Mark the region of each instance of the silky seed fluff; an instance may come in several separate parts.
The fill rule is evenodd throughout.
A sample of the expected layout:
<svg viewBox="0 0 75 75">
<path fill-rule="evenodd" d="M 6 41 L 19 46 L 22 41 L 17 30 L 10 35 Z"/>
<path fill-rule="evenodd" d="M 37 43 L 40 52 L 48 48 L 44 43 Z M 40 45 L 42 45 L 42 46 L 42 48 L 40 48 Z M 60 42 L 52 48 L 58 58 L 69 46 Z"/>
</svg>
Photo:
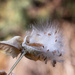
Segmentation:
<svg viewBox="0 0 75 75">
<path fill-rule="evenodd" d="M 34 26 L 32 26 L 32 31 L 28 31 L 23 43 L 23 46 L 25 44 L 30 46 L 38 50 L 38 51 L 42 51 L 45 52 L 47 59 L 47 61 L 50 60 L 54 62 L 55 63 L 57 61 L 61 62 L 62 60 L 63 62 L 63 56 L 65 52 L 65 50 L 64 37 L 61 29 L 59 25 L 55 25 L 55 22 L 54 24 L 48 23 L 46 24 Z"/>
</svg>

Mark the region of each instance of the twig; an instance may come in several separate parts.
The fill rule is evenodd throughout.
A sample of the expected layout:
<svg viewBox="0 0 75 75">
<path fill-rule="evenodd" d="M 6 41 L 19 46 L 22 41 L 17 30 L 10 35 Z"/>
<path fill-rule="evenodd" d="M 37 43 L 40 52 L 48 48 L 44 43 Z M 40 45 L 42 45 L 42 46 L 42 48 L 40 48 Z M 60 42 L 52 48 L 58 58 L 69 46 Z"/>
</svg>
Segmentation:
<svg viewBox="0 0 75 75">
<path fill-rule="evenodd" d="M 18 59 L 15 63 L 11 68 L 7 75 L 10 75 L 13 70 L 22 58 L 26 53 L 26 51 L 23 52 L 23 53 Z"/>
</svg>

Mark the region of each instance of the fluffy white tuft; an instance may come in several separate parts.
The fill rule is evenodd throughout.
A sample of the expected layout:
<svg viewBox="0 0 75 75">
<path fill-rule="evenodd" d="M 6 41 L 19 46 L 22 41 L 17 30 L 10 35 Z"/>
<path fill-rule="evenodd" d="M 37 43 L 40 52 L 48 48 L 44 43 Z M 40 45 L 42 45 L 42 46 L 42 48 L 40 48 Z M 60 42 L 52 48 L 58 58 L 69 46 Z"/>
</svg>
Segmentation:
<svg viewBox="0 0 75 75">
<path fill-rule="evenodd" d="M 60 26 L 55 25 L 57 26 L 53 25 L 47 24 L 49 25 L 46 25 L 42 26 L 44 25 L 35 27 L 33 25 L 32 30 L 33 31 L 29 33 L 28 31 L 27 35 L 24 40 L 24 43 L 28 45 L 33 47 L 34 48 L 38 50 L 44 51 L 46 53 L 47 59 L 47 60 L 58 61 L 62 61 L 63 59 L 63 55 L 65 50 L 64 49 L 64 45 L 65 47 L 64 42 L 64 38 L 62 32 L 59 27 Z"/>
</svg>

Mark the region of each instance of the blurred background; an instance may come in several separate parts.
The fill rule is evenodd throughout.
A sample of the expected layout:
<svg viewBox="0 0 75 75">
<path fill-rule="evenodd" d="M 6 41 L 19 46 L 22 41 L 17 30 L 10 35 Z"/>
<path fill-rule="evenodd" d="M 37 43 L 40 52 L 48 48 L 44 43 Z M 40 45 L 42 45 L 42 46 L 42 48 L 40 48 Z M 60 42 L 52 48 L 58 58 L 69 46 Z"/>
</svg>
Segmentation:
<svg viewBox="0 0 75 75">
<path fill-rule="evenodd" d="M 63 30 L 64 36 L 66 36 L 67 47 L 66 47 L 67 52 L 66 56 L 65 61 L 64 63 L 57 63 L 56 67 L 52 67 L 51 63 L 49 61 L 48 64 L 44 64 L 44 63 L 40 61 L 34 62 L 36 61 L 32 61 L 24 57 L 17 66 L 14 70 L 13 73 L 15 73 L 17 75 L 75 75 L 75 58 L 74 60 L 75 56 L 75 37 L 74 39 L 75 35 L 75 0 L 0 0 L 0 41 L 5 40 L 7 40 L 13 37 L 14 36 L 20 35 L 21 36 L 24 38 L 25 36 L 25 32 L 29 29 L 32 24 L 34 25 L 40 21 L 42 20 L 44 21 L 48 19 L 50 19 L 50 20 L 58 22 L 58 23 L 61 27 Z M 8 72 L 11 67 L 17 59 L 16 58 L 14 59 L 10 56 L 8 56 L 4 54 L 0 53 L 0 71 L 4 71 Z"/>
</svg>

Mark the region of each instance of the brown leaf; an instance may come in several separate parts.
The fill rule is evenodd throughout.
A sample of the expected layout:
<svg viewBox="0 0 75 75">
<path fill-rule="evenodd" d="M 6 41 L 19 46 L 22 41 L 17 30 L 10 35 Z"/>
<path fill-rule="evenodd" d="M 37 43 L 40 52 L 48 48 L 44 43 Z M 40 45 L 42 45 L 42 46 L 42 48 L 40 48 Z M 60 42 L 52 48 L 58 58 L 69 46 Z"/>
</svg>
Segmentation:
<svg viewBox="0 0 75 75">
<path fill-rule="evenodd" d="M 11 40 L 4 41 L 0 41 L 0 51 L 4 53 L 13 57 L 13 58 L 18 56 L 18 55 L 22 49 L 21 43 L 22 45 L 23 40 L 20 36 L 16 36 L 10 39 Z"/>
<path fill-rule="evenodd" d="M 17 48 L 11 45 L 3 43 L 0 43 L 0 51 L 4 53 L 13 57 L 13 58 L 18 56 L 18 55 L 20 52 L 21 51 Z"/>
</svg>

